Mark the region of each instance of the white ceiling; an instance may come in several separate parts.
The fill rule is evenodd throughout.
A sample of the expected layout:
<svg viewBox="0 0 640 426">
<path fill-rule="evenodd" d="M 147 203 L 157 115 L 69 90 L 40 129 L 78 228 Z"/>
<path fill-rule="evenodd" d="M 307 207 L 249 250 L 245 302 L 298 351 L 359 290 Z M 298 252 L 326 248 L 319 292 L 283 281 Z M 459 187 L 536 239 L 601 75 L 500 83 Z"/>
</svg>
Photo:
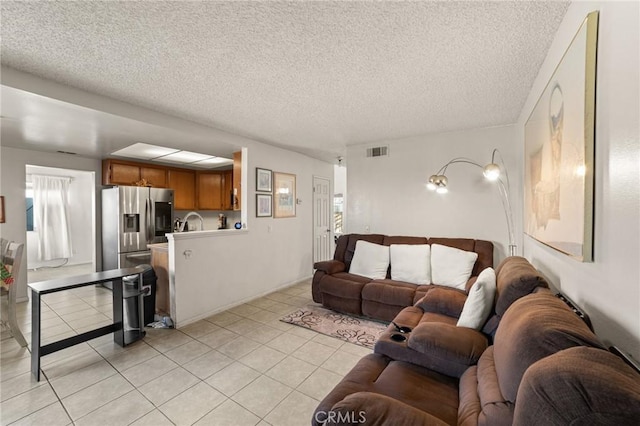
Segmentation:
<svg viewBox="0 0 640 426">
<path fill-rule="evenodd" d="M 309 2 L 212 2 L 152 1 L 138 2 L 1 2 L 1 65 L 73 87 L 261 141 L 329 160 L 343 154 L 347 145 L 374 142 L 436 132 L 515 123 L 567 7 L 569 2 L 518 1 L 500 2 L 357 2 L 335 1 Z M 4 139 L 32 143 L 24 129 L 34 128 L 33 137 L 48 138 L 51 131 L 54 136 L 50 142 L 77 152 L 73 144 L 81 144 L 77 132 L 94 146 L 83 149 L 86 155 L 102 156 L 135 141 L 160 144 L 166 129 L 121 120 L 118 116 L 95 118 L 103 112 L 75 110 L 71 120 L 62 124 L 36 114 L 25 115 L 19 101 L 28 94 L 3 89 L 3 132 L 10 131 L 13 138 Z M 214 141 L 189 137 L 188 149 L 219 156 Z M 74 107 L 35 97 L 50 109 Z M 114 120 L 107 126 L 95 125 L 103 119 Z"/>
</svg>

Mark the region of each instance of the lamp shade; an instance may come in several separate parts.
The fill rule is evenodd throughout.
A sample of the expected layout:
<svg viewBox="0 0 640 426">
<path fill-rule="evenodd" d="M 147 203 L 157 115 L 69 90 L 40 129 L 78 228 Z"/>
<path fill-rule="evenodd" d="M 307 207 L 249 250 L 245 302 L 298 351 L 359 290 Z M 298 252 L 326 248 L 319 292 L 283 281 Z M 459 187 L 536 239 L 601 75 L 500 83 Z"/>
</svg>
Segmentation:
<svg viewBox="0 0 640 426">
<path fill-rule="evenodd" d="M 493 163 L 490 163 L 484 167 L 483 172 L 484 177 L 488 179 L 493 181 L 498 179 L 501 173 L 500 168 L 497 164 Z"/>
</svg>

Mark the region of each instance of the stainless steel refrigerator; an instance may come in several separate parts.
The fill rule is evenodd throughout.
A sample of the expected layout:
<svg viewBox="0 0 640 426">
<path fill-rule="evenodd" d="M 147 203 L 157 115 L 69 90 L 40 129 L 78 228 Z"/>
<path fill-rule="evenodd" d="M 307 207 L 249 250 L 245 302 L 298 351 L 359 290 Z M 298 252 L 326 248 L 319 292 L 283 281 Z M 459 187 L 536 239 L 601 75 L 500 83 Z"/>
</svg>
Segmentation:
<svg viewBox="0 0 640 426">
<path fill-rule="evenodd" d="M 174 208 L 173 204 L 174 194 L 173 190 L 156 188 L 128 186 L 118 186 L 102 189 L 102 264 L 103 270 L 122 268 L 150 263 L 150 251 L 147 244 L 167 242 L 165 234 L 173 232 Z"/>
</svg>

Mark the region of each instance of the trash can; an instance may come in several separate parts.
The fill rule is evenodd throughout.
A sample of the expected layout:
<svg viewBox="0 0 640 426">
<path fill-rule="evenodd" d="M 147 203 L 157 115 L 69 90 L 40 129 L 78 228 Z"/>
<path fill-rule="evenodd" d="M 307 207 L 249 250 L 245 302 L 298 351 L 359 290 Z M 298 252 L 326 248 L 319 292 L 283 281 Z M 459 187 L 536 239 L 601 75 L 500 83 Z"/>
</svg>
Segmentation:
<svg viewBox="0 0 640 426">
<path fill-rule="evenodd" d="M 126 298 L 124 308 L 125 313 L 124 318 L 125 326 L 125 330 L 138 329 L 138 298 L 143 296 L 143 324 L 146 325 L 154 322 L 157 277 L 153 268 L 149 265 L 141 265 L 148 268 L 143 274 L 143 278 L 142 289 L 145 294 Z M 123 278 L 123 290 L 134 292 L 138 287 L 138 283 L 139 275 L 132 275 Z"/>
</svg>

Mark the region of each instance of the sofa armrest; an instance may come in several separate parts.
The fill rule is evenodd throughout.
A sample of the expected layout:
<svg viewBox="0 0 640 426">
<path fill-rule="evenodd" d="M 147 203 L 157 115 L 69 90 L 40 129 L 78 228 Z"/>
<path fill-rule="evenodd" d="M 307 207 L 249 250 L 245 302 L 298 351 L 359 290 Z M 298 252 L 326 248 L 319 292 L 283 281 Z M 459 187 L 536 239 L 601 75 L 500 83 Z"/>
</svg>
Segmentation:
<svg viewBox="0 0 640 426">
<path fill-rule="evenodd" d="M 409 348 L 439 360 L 444 360 L 451 365 L 460 366 L 469 366 L 477 364 L 479 358 L 488 346 L 488 341 L 487 337 L 477 330 L 472 329 L 439 322 L 423 322 L 413 329 L 407 343 Z M 447 368 L 446 371 L 438 371 L 447 375 L 451 370 Z"/>
<path fill-rule="evenodd" d="M 414 306 L 420 307 L 423 311 L 437 313 L 456 318 L 460 316 L 467 297 L 465 293 L 457 289 L 441 287 L 437 287 L 427 291 L 424 297 L 417 301 Z"/>
<path fill-rule="evenodd" d="M 314 269 L 322 271 L 329 275 L 346 271 L 346 265 L 342 262 L 335 260 L 330 260 L 328 261 L 323 261 L 314 263 Z"/>
<path fill-rule="evenodd" d="M 391 424 L 400 425 L 428 425 L 439 426 L 448 424 L 426 412 L 420 410 L 402 402 L 384 395 L 370 392 L 358 392 L 348 396 L 334 405 L 329 413 L 316 412 L 313 420 L 326 426 L 331 425 L 356 425 L 365 424 L 369 426 L 383 426 Z"/>
</svg>

